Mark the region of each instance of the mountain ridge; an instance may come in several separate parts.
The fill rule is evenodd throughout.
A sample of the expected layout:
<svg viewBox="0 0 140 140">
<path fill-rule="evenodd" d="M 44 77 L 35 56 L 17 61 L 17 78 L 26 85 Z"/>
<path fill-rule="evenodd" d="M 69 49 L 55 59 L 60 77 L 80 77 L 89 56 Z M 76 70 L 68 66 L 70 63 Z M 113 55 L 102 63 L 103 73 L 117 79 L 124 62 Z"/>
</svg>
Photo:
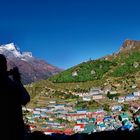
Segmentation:
<svg viewBox="0 0 140 140">
<path fill-rule="evenodd" d="M 114 83 L 116 82 L 111 79 L 117 79 L 121 78 L 123 79 L 126 77 L 135 77 L 134 80 L 135 81 L 136 80 L 136 76 L 136 75 L 140 75 L 138 73 L 140 69 L 140 41 L 134 40 L 125 40 L 122 45 L 118 51 L 112 54 L 101 58 L 96 60 L 90 60 L 86 62 L 83 62 L 69 69 L 49 78 L 48 80 L 55 84 L 60 83 L 75 83 L 82 82 L 95 81 L 95 86 L 97 82 L 104 84 L 105 83 L 109 80 L 114 82 Z"/>
<path fill-rule="evenodd" d="M 36 58 L 32 55 L 32 52 L 21 52 L 19 48 L 16 47 L 14 43 L 8 43 L 10 44 L 1 45 L 0 48 L 0 53 L 5 55 L 7 59 L 8 63 L 8 70 L 16 66 L 18 67 L 21 74 L 22 80 L 24 84 L 28 84 L 32 82 L 39 81 L 37 80 L 45 79 L 55 74 L 56 74 L 63 70 L 59 68 L 55 66 L 54 66 L 43 60 Z"/>
</svg>

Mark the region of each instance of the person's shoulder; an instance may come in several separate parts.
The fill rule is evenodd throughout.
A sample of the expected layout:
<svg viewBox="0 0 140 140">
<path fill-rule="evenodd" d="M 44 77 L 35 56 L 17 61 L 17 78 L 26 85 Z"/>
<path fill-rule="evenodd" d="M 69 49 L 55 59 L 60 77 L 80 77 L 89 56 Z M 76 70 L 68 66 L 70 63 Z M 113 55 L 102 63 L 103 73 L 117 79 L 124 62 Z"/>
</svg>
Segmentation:
<svg viewBox="0 0 140 140">
<path fill-rule="evenodd" d="M 5 83 L 6 85 L 14 88 L 15 89 L 19 89 L 21 86 L 21 82 L 14 80 L 10 77 L 7 76 L 5 79 Z"/>
<path fill-rule="evenodd" d="M 13 79 L 7 76 L 6 79 L 7 82 L 13 85 L 17 84 L 13 81 Z"/>
</svg>

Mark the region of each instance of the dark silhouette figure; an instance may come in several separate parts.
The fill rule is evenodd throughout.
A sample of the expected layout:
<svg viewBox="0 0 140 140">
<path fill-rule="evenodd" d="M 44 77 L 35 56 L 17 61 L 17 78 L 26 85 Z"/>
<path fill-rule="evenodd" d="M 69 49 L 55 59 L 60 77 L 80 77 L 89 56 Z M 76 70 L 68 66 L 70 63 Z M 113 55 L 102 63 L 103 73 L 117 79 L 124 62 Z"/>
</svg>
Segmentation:
<svg viewBox="0 0 140 140">
<path fill-rule="evenodd" d="M 3 139 L 10 140 L 23 140 L 24 138 L 24 124 L 22 112 L 22 105 L 26 105 L 30 100 L 30 97 L 28 93 L 22 84 L 20 80 L 20 75 L 18 71 L 18 68 L 13 68 L 12 70 L 8 71 L 7 70 L 7 61 L 4 55 L 0 54 L 0 112 L 1 110 L 0 117 L 0 129 L 1 127 L 0 135 Z"/>
</svg>

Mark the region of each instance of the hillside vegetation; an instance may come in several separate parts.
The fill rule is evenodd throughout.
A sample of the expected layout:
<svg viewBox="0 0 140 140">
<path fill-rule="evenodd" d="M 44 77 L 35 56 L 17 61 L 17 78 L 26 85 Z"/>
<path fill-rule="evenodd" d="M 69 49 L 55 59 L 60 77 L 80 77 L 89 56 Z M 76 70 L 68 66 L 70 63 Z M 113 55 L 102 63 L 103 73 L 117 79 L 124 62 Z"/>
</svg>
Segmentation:
<svg viewBox="0 0 140 140">
<path fill-rule="evenodd" d="M 73 82 L 82 82 L 89 81 L 98 80 L 102 79 L 106 72 L 108 72 L 111 68 L 111 66 L 115 66 L 116 64 L 116 63 L 109 61 L 105 60 L 101 60 L 93 61 L 95 60 L 91 60 L 87 62 L 84 62 L 81 64 L 77 66 L 63 72 L 62 72 L 59 74 L 55 76 L 50 78 L 49 80 L 50 80 L 55 83 L 64 83 L 68 82 L 66 83 Z M 78 74 L 74 76 L 72 75 L 74 72 Z"/>
<path fill-rule="evenodd" d="M 116 60 L 117 64 L 118 64 L 116 68 L 112 74 L 112 76 L 118 77 L 126 75 L 131 73 L 131 74 L 140 70 L 140 52 L 134 52 L 130 54 L 128 55 L 130 56 L 125 56 L 121 55 L 120 59 Z"/>
<path fill-rule="evenodd" d="M 116 58 L 115 58 L 112 60 L 91 60 L 87 62 L 84 62 L 75 67 L 74 67 L 63 72 L 48 79 L 54 83 L 63 83 L 82 82 L 99 80 L 103 80 L 104 76 L 105 78 L 112 77 L 122 77 L 136 72 L 140 70 L 140 52 L 134 52 L 126 56 L 125 55 L 121 55 Z M 72 75 L 75 71 L 76 75 Z"/>
</svg>

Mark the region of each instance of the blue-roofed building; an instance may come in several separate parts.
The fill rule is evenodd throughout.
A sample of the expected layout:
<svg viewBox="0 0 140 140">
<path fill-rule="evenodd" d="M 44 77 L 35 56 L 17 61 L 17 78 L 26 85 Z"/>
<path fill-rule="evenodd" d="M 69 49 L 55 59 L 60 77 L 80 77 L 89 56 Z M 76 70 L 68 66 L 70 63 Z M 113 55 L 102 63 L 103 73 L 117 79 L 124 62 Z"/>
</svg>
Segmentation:
<svg viewBox="0 0 140 140">
<path fill-rule="evenodd" d="M 86 115 L 87 111 L 86 109 L 77 109 L 76 112 L 78 114 L 84 114 L 85 113 Z"/>
<path fill-rule="evenodd" d="M 122 109 L 123 107 L 119 105 L 116 105 L 112 107 L 112 111 L 114 112 L 118 111 L 122 111 Z"/>
<path fill-rule="evenodd" d="M 112 118 L 112 116 L 107 116 L 105 117 L 104 117 L 103 121 L 106 122 L 111 120 Z"/>
<path fill-rule="evenodd" d="M 131 123 L 127 123 L 127 124 L 121 127 L 121 130 L 133 130 L 133 124 Z"/>
<path fill-rule="evenodd" d="M 123 127 L 122 125 L 122 129 L 127 130 L 132 130 L 133 128 L 133 124 L 128 120 L 124 120 L 122 123 Z"/>
<path fill-rule="evenodd" d="M 133 94 L 131 93 L 132 94 L 128 94 L 125 98 L 126 101 L 131 101 L 135 99 L 133 98 L 135 98 Z"/>
</svg>

